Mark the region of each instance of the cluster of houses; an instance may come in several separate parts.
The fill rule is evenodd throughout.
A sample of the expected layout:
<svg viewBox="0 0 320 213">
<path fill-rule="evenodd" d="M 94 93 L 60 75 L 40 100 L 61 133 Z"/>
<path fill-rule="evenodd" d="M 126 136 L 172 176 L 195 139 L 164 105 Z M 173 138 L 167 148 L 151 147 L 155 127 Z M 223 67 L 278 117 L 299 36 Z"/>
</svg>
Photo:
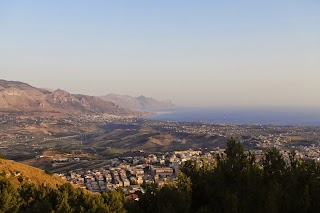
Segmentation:
<svg viewBox="0 0 320 213">
<path fill-rule="evenodd" d="M 109 164 L 105 165 L 103 168 L 99 168 L 92 170 L 71 171 L 64 174 L 55 174 L 66 180 L 75 184 L 79 185 L 79 187 L 87 189 L 94 192 L 98 192 L 110 190 L 113 190 L 121 186 L 126 193 L 132 193 L 136 191 L 143 191 L 140 185 L 155 183 L 159 185 L 160 187 L 171 181 L 175 181 L 181 165 L 188 160 L 195 160 L 199 162 L 201 161 L 202 152 L 200 151 L 186 150 L 188 151 L 182 151 L 158 155 L 152 154 L 145 156 L 139 156 L 123 158 L 124 159 L 116 158 L 112 159 Z M 204 155 L 209 161 L 213 159 L 212 154 L 207 153 Z"/>
<path fill-rule="evenodd" d="M 188 160 L 194 160 L 200 164 L 204 157 L 209 163 L 213 163 L 215 154 L 224 152 L 224 149 L 216 149 L 216 150 L 204 153 L 201 151 L 186 150 L 188 151 L 176 151 L 172 153 L 160 154 L 161 155 L 150 154 L 146 156 L 139 156 L 120 158 L 115 158 L 109 161 L 110 162 L 101 168 L 90 170 L 71 171 L 64 174 L 55 174 L 62 178 L 77 185 L 82 188 L 95 192 L 99 192 L 111 190 L 121 187 L 127 195 L 128 194 L 138 191 L 143 191 L 142 185 L 156 183 L 160 187 L 169 182 L 176 181 L 181 166 Z M 258 163 L 263 155 L 262 150 L 253 151 L 256 156 L 256 160 Z M 289 152 L 285 151 L 281 151 L 285 158 L 285 159 L 289 159 Z M 296 157 L 303 158 L 306 157 L 299 152 L 298 152 Z"/>
</svg>

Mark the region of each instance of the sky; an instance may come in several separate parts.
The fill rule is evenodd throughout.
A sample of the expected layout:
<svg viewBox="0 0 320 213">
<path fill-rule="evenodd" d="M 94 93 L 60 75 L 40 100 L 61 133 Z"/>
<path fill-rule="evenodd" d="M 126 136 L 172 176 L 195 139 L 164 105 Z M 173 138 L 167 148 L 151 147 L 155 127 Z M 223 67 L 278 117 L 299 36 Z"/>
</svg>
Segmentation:
<svg viewBox="0 0 320 213">
<path fill-rule="evenodd" d="M 37 87 L 55 89 L 59 88 L 74 93 L 93 95 L 105 95 L 110 93 L 127 94 L 137 96 L 141 94 L 160 99 L 169 99 L 181 106 L 320 106 L 320 0 L 270 0 L 266 1 L 246 0 L 223 1 L 219 0 L 151 0 L 96 0 L 92 1 L 82 0 L 73 1 L 63 0 L 20 1 L 12 0 L 0 0 L 0 79 L 22 81 Z"/>
</svg>

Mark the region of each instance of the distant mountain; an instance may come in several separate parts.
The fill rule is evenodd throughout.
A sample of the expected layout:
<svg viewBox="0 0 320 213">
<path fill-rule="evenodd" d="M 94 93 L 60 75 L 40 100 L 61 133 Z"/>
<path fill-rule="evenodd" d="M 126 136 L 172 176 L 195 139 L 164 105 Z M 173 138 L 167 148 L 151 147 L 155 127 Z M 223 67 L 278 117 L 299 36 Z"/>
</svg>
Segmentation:
<svg viewBox="0 0 320 213">
<path fill-rule="evenodd" d="M 146 97 L 144 96 L 134 97 L 127 95 L 110 94 L 108 95 L 99 97 L 104 100 L 112 102 L 123 108 L 133 110 L 151 110 L 169 107 L 171 107 L 175 105 L 170 101 L 162 101 L 156 100 L 152 98 Z"/>
<path fill-rule="evenodd" d="M 45 89 L 40 89 L 21 82 L 0 80 L 0 111 L 5 112 L 29 112 L 73 114 L 86 113 L 105 113 L 117 115 L 130 115 L 136 113 L 122 108 L 115 104 L 115 103 L 103 100 L 97 97 L 84 95 L 74 95 L 59 89 L 55 91 L 51 92 Z"/>
</svg>

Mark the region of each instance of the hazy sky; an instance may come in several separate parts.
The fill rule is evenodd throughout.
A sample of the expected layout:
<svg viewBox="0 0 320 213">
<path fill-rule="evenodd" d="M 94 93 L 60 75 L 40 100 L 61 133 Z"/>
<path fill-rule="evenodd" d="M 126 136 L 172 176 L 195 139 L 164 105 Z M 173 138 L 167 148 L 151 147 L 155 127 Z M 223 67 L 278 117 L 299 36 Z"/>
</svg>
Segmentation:
<svg viewBox="0 0 320 213">
<path fill-rule="evenodd" d="M 51 88 L 60 88 L 70 92 L 97 95 L 112 93 L 150 96 L 161 99 L 170 99 L 181 105 L 199 105 L 204 106 L 227 105 L 263 105 L 320 106 L 320 0 L 296 0 L 236 0 L 232 1 L 210 0 L 206 1 L 200 0 L 146 0 L 80 1 L 63 0 L 11 1 L 0 0 L 0 79 L 15 80 L 26 82 L 38 87 Z"/>
</svg>

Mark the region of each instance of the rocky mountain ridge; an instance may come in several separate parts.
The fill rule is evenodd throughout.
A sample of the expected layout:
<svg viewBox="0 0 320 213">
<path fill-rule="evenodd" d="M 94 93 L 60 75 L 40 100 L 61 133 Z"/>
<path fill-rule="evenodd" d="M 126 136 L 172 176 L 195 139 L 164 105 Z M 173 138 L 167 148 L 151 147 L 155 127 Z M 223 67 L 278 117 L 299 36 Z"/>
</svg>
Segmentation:
<svg viewBox="0 0 320 213">
<path fill-rule="evenodd" d="M 92 114 L 99 113 L 104 113 L 118 115 L 133 115 L 137 113 L 120 107 L 114 103 L 106 101 L 94 96 L 80 95 L 75 95 L 59 89 L 52 92 L 44 89 L 40 89 L 21 82 L 0 80 L 0 112 L 20 112 L 43 113 L 75 114 L 86 113 Z"/>
<path fill-rule="evenodd" d="M 174 106 L 174 105 L 170 100 L 162 101 L 156 100 L 152 98 L 148 97 L 146 97 L 142 95 L 138 97 L 134 97 L 127 95 L 123 95 L 113 94 L 114 93 L 104 96 L 100 96 L 101 99 L 112 102 L 123 108 L 127 109 L 136 110 L 152 110 L 170 107 Z"/>
</svg>

